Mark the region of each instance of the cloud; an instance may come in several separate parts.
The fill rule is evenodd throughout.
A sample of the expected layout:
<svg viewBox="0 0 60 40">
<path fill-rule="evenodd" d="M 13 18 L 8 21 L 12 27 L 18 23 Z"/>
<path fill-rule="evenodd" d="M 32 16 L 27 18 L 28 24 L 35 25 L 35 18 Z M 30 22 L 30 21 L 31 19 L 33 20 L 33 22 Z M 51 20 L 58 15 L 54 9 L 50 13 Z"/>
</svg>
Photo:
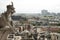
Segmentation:
<svg viewBox="0 0 60 40">
<path fill-rule="evenodd" d="M 0 0 L 0 9 L 2 9 L 3 11 L 6 10 L 6 5 L 9 4 L 11 3 L 9 2 L 13 1 L 14 3 L 14 5 L 16 12 L 21 13 L 40 13 L 42 9 L 46 9 L 52 12 L 60 12 L 60 0 L 10 0 L 10 1 L 8 0 L 1 0 L 3 1 Z M 4 9 L 5 10 L 3 10 L 3 9 Z"/>
</svg>

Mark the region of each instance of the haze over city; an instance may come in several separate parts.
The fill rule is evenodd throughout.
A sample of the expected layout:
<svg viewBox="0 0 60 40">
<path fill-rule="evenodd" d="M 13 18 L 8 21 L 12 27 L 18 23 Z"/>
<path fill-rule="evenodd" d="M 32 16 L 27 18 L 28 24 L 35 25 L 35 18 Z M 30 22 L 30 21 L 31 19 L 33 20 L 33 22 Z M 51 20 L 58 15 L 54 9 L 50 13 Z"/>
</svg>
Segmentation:
<svg viewBox="0 0 60 40">
<path fill-rule="evenodd" d="M 60 0 L 0 0 L 0 40 L 60 40 Z"/>
<path fill-rule="evenodd" d="M 41 10 L 45 9 L 49 11 L 49 12 L 53 12 L 57 13 L 60 12 L 60 0 L 0 0 L 0 13 L 4 12 L 6 9 L 6 5 L 11 4 L 11 1 L 13 1 L 16 12 L 17 13 L 41 13 Z"/>
</svg>

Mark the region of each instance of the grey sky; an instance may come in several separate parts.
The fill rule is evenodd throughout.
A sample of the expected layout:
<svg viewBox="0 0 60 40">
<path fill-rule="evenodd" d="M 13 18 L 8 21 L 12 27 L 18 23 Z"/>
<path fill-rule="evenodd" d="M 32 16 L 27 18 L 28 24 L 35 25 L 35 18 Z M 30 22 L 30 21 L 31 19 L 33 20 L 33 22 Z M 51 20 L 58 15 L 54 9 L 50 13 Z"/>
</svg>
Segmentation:
<svg viewBox="0 0 60 40">
<path fill-rule="evenodd" d="M 11 4 L 11 1 L 13 1 L 16 12 L 17 13 L 40 13 L 41 11 L 41 10 L 45 9 L 49 11 L 50 12 L 57 12 L 55 13 L 60 12 L 60 0 L 0 0 L 0 13 L 5 11 L 6 9 L 6 5 Z"/>
</svg>

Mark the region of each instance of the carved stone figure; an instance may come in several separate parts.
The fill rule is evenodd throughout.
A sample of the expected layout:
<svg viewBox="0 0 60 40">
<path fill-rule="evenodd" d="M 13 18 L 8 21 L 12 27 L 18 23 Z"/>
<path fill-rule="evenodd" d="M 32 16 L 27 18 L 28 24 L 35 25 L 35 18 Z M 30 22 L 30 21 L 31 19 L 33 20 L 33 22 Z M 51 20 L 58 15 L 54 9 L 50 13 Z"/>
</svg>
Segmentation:
<svg viewBox="0 0 60 40">
<path fill-rule="evenodd" d="M 12 5 L 7 5 L 7 11 L 1 14 L 0 21 L 0 28 L 2 28 L 8 25 L 7 22 L 13 23 L 11 21 L 11 17 L 12 15 L 15 11 L 13 6 L 13 2 Z M 9 20 L 9 18 L 10 18 L 10 19 Z M 12 25 L 12 24 L 11 23 L 11 25 Z"/>
</svg>

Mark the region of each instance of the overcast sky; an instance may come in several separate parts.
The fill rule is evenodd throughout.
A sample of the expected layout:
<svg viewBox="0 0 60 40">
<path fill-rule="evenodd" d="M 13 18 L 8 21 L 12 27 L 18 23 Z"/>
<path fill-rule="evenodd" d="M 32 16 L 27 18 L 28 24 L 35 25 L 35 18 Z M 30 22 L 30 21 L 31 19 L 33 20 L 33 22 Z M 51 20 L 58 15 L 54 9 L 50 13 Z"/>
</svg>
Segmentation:
<svg viewBox="0 0 60 40">
<path fill-rule="evenodd" d="M 5 11 L 6 9 L 6 5 L 11 4 L 11 1 L 13 1 L 16 12 L 17 13 L 40 13 L 41 11 L 41 10 L 45 9 L 49 11 L 50 12 L 56 12 L 56 13 L 60 12 L 60 0 L 0 0 L 0 13 Z"/>
</svg>

